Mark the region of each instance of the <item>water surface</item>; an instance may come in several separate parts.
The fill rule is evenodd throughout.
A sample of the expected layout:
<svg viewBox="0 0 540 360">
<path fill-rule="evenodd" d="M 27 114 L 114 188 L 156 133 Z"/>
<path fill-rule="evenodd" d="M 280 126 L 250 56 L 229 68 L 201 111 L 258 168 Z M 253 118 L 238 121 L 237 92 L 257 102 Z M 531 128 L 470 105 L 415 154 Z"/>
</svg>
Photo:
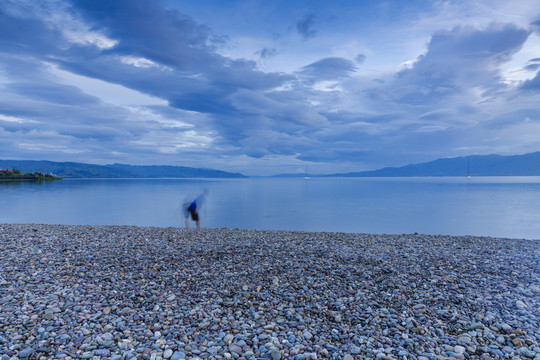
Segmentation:
<svg viewBox="0 0 540 360">
<path fill-rule="evenodd" d="M 46 183 L 0 183 L 0 222 L 9 223 L 83 224 L 98 225 L 183 226 L 184 222 L 180 204 L 187 198 L 196 196 L 206 188 L 210 190 L 206 210 L 201 213 L 202 227 L 215 227 L 375 233 L 415 233 L 461 235 L 483 235 L 487 236 L 540 239 L 540 177 L 478 177 L 469 180 L 465 178 L 328 178 L 294 179 L 70 179 Z"/>
</svg>

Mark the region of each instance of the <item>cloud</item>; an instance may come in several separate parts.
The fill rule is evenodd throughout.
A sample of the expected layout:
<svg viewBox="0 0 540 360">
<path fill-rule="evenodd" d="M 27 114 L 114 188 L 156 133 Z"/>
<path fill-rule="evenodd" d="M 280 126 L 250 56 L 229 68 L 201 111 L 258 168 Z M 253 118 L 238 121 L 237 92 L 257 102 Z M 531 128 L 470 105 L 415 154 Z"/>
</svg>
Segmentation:
<svg viewBox="0 0 540 360">
<path fill-rule="evenodd" d="M 191 18 L 174 11 L 167 11 L 154 2 L 97 2 L 74 1 L 70 13 L 92 25 L 92 30 L 111 39 L 112 46 L 103 47 L 66 36 L 59 27 L 38 19 L 22 19 L 16 15 L 2 13 L 2 71 L 7 78 L 18 79 L 8 83 L 3 90 L 2 116 L 22 115 L 22 123 L 3 121 L 1 125 L 7 134 L 17 134 L 22 144 L 45 143 L 43 139 L 35 140 L 36 134 L 65 145 L 48 149 L 46 154 L 63 153 L 70 147 L 76 153 L 87 153 L 92 150 L 100 157 L 113 153 L 120 154 L 112 148 L 121 148 L 127 153 L 177 153 L 181 151 L 198 151 L 194 143 L 208 143 L 210 135 L 219 150 L 238 152 L 242 140 L 247 141 L 254 129 L 264 129 L 258 122 L 264 117 L 239 109 L 232 104 L 234 93 L 269 90 L 294 77 L 288 75 L 258 71 L 254 62 L 241 59 L 234 60 L 217 54 L 215 37 L 208 27 L 197 25 Z M 58 83 L 59 79 L 50 78 L 51 63 L 64 71 L 102 80 L 106 83 L 118 84 L 168 101 L 172 108 L 209 116 L 189 116 L 181 112 L 185 126 L 171 126 L 170 114 L 159 107 L 138 109 L 134 111 L 104 103 L 98 98 L 84 93 L 77 87 Z M 295 111 L 296 105 L 288 108 L 295 121 L 303 121 L 301 111 Z M 273 114 L 283 123 L 284 111 L 266 109 L 266 113 Z M 18 25 L 25 25 L 13 36 L 8 34 Z M 102 143 L 103 149 L 98 152 L 93 144 Z M 245 116 L 245 121 L 235 121 L 240 116 Z M 271 55 L 272 51 L 267 49 L 265 55 Z M 261 142 L 266 146 L 272 146 L 267 142 Z"/>
<path fill-rule="evenodd" d="M 531 79 L 526 81 L 521 85 L 521 89 L 525 90 L 540 91 L 540 71 L 539 71 L 534 78 Z"/>
<path fill-rule="evenodd" d="M 469 149 L 503 149 L 504 130 L 511 129 L 515 140 L 524 129 L 537 129 L 540 74 L 518 86 L 505 81 L 501 69 L 519 51 L 532 31 L 509 24 L 495 23 L 482 28 L 463 25 L 426 35 L 422 40 L 427 45 L 423 54 L 414 53 L 408 67 L 395 71 L 394 65 L 376 68 L 375 60 L 386 56 L 390 65 L 396 53 L 382 54 L 382 47 L 365 47 L 361 32 L 349 47 L 329 44 L 316 30 L 329 34 L 328 25 L 308 14 L 297 23 L 296 31 L 303 37 L 257 38 L 245 53 L 250 59 L 228 55 L 229 40 L 186 14 L 167 8 L 171 3 L 151 1 L 56 1 L 48 2 L 16 1 L 0 3 L 0 142 L 9 148 L 4 156 L 79 161 L 143 163 L 177 163 L 220 167 L 220 160 L 232 165 L 237 158 L 253 164 L 259 161 L 318 162 L 329 167 L 347 164 L 358 167 L 376 163 L 395 164 L 461 154 Z M 264 72 L 259 66 L 286 62 L 299 53 L 299 59 L 317 59 L 293 72 Z M 538 57 L 527 62 L 525 70 L 538 73 L 540 62 Z M 309 9 L 304 8 L 282 21 L 285 27 Z M 533 149 L 536 140 L 530 136 L 526 146 Z M 339 12 L 336 8 L 332 24 L 336 26 Z M 243 43 L 236 35 L 233 46 Z M 269 27 L 270 34 L 279 30 Z"/>
<path fill-rule="evenodd" d="M 535 71 L 539 69 L 540 69 L 540 64 L 530 64 L 526 66 L 525 67 L 524 69 L 528 71 Z"/>
<path fill-rule="evenodd" d="M 529 60 L 529 64 L 524 67 L 525 70 L 528 71 L 535 71 L 539 69 L 540 69 L 540 58 L 536 58 Z"/>
<path fill-rule="evenodd" d="M 366 59 L 366 55 L 362 54 L 359 54 L 355 57 L 355 61 L 359 64 L 363 64 Z"/>
<path fill-rule="evenodd" d="M 355 63 L 347 59 L 335 57 L 321 59 L 304 67 L 303 67 L 299 74 L 318 80 L 338 80 L 350 76 L 356 69 Z"/>
<path fill-rule="evenodd" d="M 538 28 L 535 30 L 538 32 L 540 32 L 540 16 L 538 16 L 532 23 L 531 21 L 531 25 L 532 25 Z"/>
<path fill-rule="evenodd" d="M 208 28 L 198 25 L 190 18 L 173 11 L 166 11 L 150 2 L 90 3 L 77 1 L 75 9 L 86 19 L 94 24 L 95 28 L 116 40 L 117 44 L 108 50 L 84 47 L 73 47 L 60 58 L 55 60 L 61 68 L 72 72 L 118 84 L 167 100 L 171 106 L 180 109 L 209 114 L 213 122 L 204 124 L 223 132 L 216 134 L 222 143 L 238 146 L 242 136 L 230 134 L 245 134 L 244 129 L 231 129 L 238 122 L 232 121 L 225 127 L 222 123 L 239 116 L 251 116 L 243 113 L 232 104 L 233 95 L 243 89 L 261 91 L 280 86 L 283 82 L 293 77 L 282 74 L 267 73 L 257 70 L 255 62 L 241 59 L 235 60 L 219 55 L 213 42 L 213 35 Z M 142 66 L 124 60 L 125 56 L 136 56 L 146 60 L 145 64 L 155 64 L 164 66 Z M 208 131 L 208 129 L 197 127 L 197 131 Z M 251 119 L 255 124 L 258 119 Z"/>
<path fill-rule="evenodd" d="M 76 87 L 51 83 L 46 83 L 38 84 L 35 82 L 30 83 L 14 83 L 6 84 L 6 89 L 24 96 L 28 99 L 34 99 L 38 101 L 54 102 L 59 104 L 66 105 L 74 104 L 81 105 L 94 105 L 98 103 L 98 99 L 89 96 Z"/>
<path fill-rule="evenodd" d="M 398 86 L 394 92 L 399 101 L 413 104 L 424 103 L 430 101 L 440 101 L 446 97 L 458 94 L 469 89 L 477 87 L 485 91 L 496 89 L 501 86 L 499 66 L 511 59 L 512 55 L 518 52 L 530 34 L 527 30 L 518 28 L 510 24 L 493 24 L 484 30 L 468 26 L 459 26 L 449 31 L 442 31 L 435 34 L 429 42 L 427 52 L 416 60 L 412 67 L 399 72 L 393 85 Z"/>
<path fill-rule="evenodd" d="M 492 149 L 503 151 L 498 138 L 504 139 L 504 129 L 515 123 L 516 119 L 528 117 L 538 121 L 537 98 L 519 93 L 519 89 L 508 85 L 501 74 L 501 66 L 509 61 L 515 53 L 519 51 L 530 34 L 528 30 L 509 24 L 493 24 L 484 28 L 462 26 L 433 34 L 425 53 L 417 58 L 410 66 L 392 75 L 383 78 L 383 82 L 369 81 L 361 76 L 343 81 L 343 108 L 349 112 L 333 113 L 328 116 L 333 125 L 332 131 L 324 131 L 326 141 L 339 143 L 340 158 L 352 159 L 357 153 L 358 159 L 366 159 L 367 153 L 391 164 L 392 152 L 397 158 L 405 154 L 421 161 L 437 157 L 436 153 L 466 155 L 465 144 L 480 143 L 485 147 L 478 151 L 484 154 Z M 522 86 L 530 89 L 538 89 L 540 75 Z M 507 147 L 504 151 L 515 151 L 520 147 L 519 142 Z M 526 147 L 534 150 L 533 140 Z M 317 153 L 311 153 L 311 161 Z M 363 150 L 356 149 L 361 143 Z M 377 116 L 369 116 L 370 112 Z M 349 151 L 350 157 L 345 154 Z"/>
<path fill-rule="evenodd" d="M 0 38 L 2 41 L 2 52 L 20 55 L 33 54 L 54 54 L 58 47 L 66 44 L 62 37 L 60 32 L 54 29 L 50 29 L 44 22 L 31 18 L 18 18 L 11 16 L 6 9 L 5 11 L 0 11 Z"/>
<path fill-rule="evenodd" d="M 311 39 L 313 38 L 317 35 L 317 31 L 318 30 L 314 29 L 315 19 L 313 14 L 309 14 L 304 16 L 301 20 L 297 22 L 296 27 L 297 30 L 300 35 L 302 35 L 305 40 Z"/>
<path fill-rule="evenodd" d="M 277 55 L 277 50 L 273 48 L 263 48 L 263 49 L 257 52 L 257 53 L 261 59 L 266 59 Z"/>
</svg>

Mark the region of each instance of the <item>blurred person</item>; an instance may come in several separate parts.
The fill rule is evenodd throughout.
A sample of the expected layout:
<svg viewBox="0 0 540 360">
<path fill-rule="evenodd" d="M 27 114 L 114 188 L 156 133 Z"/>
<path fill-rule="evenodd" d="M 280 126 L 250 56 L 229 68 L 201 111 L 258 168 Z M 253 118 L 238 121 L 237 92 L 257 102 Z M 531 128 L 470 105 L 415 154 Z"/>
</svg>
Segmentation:
<svg viewBox="0 0 540 360">
<path fill-rule="evenodd" d="M 185 221 L 186 227 L 188 230 L 190 227 L 190 222 L 189 218 L 191 215 L 191 219 L 196 222 L 197 228 L 200 228 L 200 211 L 204 208 L 206 203 L 206 199 L 208 195 L 208 189 L 205 189 L 203 193 L 194 199 L 196 200 L 186 202 L 183 204 Z"/>
</svg>

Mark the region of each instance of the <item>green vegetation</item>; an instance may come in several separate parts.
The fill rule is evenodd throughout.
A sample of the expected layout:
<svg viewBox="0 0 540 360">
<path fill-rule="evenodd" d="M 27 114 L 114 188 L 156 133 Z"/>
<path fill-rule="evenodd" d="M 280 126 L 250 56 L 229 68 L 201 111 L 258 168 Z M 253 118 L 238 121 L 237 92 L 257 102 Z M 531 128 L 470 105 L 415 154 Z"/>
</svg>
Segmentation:
<svg viewBox="0 0 540 360">
<path fill-rule="evenodd" d="M 38 171 L 31 173 L 24 173 L 24 174 L 20 171 L 15 169 L 11 170 L 0 170 L 0 181 L 43 181 L 58 180 L 62 179 L 51 174 L 44 174 Z"/>
</svg>

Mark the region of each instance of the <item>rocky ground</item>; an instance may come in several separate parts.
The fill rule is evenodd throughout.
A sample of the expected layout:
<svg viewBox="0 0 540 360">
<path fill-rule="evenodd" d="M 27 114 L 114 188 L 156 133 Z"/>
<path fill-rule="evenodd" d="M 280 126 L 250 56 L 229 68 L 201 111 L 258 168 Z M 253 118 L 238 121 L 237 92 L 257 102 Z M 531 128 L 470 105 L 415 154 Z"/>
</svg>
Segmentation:
<svg viewBox="0 0 540 360">
<path fill-rule="evenodd" d="M 469 237 L 413 235 L 382 235 L 215 229 L 201 230 L 116 226 L 0 225 L 0 359 L 242 359 L 540 359 L 540 241 Z"/>
</svg>

